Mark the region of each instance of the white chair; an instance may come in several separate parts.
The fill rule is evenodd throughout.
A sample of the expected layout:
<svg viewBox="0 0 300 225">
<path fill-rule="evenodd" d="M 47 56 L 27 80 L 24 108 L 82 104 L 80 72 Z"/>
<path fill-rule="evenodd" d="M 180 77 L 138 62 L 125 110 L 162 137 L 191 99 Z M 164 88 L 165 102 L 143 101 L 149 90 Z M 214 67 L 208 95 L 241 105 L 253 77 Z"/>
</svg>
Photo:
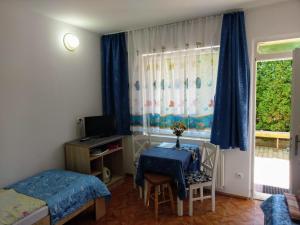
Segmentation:
<svg viewBox="0 0 300 225">
<path fill-rule="evenodd" d="M 140 155 L 143 151 L 151 146 L 151 136 L 149 135 L 145 135 L 141 133 L 134 133 L 132 136 L 132 145 L 133 163 L 134 167 L 133 182 L 134 188 L 136 188 L 135 179 L 136 175 L 136 171 L 138 167 L 138 164 Z M 142 198 L 142 192 L 141 188 L 139 188 L 140 194 L 140 198 Z"/>
<path fill-rule="evenodd" d="M 188 186 L 187 190 L 189 191 L 189 215 L 192 216 L 193 214 L 193 202 L 199 200 L 203 201 L 205 199 L 212 198 L 212 211 L 215 212 L 215 188 L 216 184 L 217 166 L 219 155 L 219 147 L 210 143 L 204 143 L 202 149 L 201 161 L 200 168 L 200 172 L 190 174 L 186 177 L 186 181 Z M 203 187 L 210 187 L 211 191 L 211 195 L 203 196 Z"/>
</svg>

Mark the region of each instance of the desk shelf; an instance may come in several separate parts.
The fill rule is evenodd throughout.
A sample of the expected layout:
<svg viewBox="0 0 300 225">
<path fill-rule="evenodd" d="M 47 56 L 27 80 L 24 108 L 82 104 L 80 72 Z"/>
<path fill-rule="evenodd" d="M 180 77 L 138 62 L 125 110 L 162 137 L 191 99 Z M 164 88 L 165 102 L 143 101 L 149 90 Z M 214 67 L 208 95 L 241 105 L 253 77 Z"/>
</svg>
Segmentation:
<svg viewBox="0 0 300 225">
<path fill-rule="evenodd" d="M 98 159 L 105 156 L 109 154 L 111 154 L 115 152 L 123 150 L 123 147 L 120 147 L 112 149 L 107 149 L 107 151 L 105 151 L 102 153 L 98 155 L 92 156 L 94 155 L 90 155 L 90 161 L 92 161 L 96 159 Z"/>
<path fill-rule="evenodd" d="M 100 171 L 94 170 L 96 171 L 91 171 L 91 175 L 96 176 L 98 176 L 102 174 L 102 171 Z"/>
<path fill-rule="evenodd" d="M 84 142 L 80 142 L 79 140 L 72 141 L 65 144 L 65 149 L 66 169 L 69 170 L 92 175 L 96 176 L 103 181 L 103 168 L 106 167 L 111 171 L 112 179 L 106 184 L 109 186 L 114 184 L 120 181 L 124 178 L 123 161 L 123 155 L 124 145 L 122 136 L 113 136 L 111 137 L 93 139 Z M 96 151 L 103 150 L 103 152 L 98 155 L 91 155 L 91 152 Z"/>
</svg>

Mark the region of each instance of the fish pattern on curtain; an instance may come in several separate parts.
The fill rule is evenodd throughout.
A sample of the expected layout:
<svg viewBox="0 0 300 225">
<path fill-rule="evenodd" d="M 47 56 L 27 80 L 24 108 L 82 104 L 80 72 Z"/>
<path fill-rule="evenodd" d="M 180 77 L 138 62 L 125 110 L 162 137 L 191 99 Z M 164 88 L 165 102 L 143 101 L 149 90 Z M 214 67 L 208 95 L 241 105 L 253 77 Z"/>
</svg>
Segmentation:
<svg viewBox="0 0 300 225">
<path fill-rule="evenodd" d="M 141 65 L 141 72 L 135 77 L 131 77 L 131 88 L 132 92 L 131 107 L 131 124 L 133 130 L 151 129 L 151 133 L 171 133 L 169 128 L 174 122 L 179 121 L 184 122 L 188 129 L 185 133 L 191 136 L 195 134 L 208 138 L 210 135 L 210 130 L 212 125 L 214 106 L 214 99 L 219 52 L 219 47 L 212 47 L 208 48 L 200 48 L 150 54 L 144 54 L 139 57 L 139 63 Z"/>
</svg>

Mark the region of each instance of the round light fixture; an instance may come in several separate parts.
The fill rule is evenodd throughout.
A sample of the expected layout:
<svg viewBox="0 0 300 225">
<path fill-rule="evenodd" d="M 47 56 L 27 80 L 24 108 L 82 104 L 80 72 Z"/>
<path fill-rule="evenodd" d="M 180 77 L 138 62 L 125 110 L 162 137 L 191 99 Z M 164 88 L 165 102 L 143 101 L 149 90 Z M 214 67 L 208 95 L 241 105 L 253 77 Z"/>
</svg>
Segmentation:
<svg viewBox="0 0 300 225">
<path fill-rule="evenodd" d="M 74 51 L 79 45 L 80 43 L 78 38 L 74 35 L 70 33 L 66 33 L 63 38 L 64 45 L 66 49 L 70 51 Z"/>
</svg>

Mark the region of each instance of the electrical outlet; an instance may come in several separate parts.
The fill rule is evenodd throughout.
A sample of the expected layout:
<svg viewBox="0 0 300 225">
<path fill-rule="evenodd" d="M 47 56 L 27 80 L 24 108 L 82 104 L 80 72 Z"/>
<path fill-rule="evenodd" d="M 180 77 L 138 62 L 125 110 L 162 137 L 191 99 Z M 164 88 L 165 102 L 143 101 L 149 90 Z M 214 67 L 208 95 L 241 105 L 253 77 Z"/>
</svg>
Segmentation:
<svg viewBox="0 0 300 225">
<path fill-rule="evenodd" d="M 241 172 L 236 172 L 236 174 L 235 174 L 237 178 L 242 179 L 244 178 L 244 174 Z"/>
<path fill-rule="evenodd" d="M 83 118 L 84 117 L 80 116 L 76 118 L 76 123 L 79 125 L 83 123 Z"/>
</svg>

